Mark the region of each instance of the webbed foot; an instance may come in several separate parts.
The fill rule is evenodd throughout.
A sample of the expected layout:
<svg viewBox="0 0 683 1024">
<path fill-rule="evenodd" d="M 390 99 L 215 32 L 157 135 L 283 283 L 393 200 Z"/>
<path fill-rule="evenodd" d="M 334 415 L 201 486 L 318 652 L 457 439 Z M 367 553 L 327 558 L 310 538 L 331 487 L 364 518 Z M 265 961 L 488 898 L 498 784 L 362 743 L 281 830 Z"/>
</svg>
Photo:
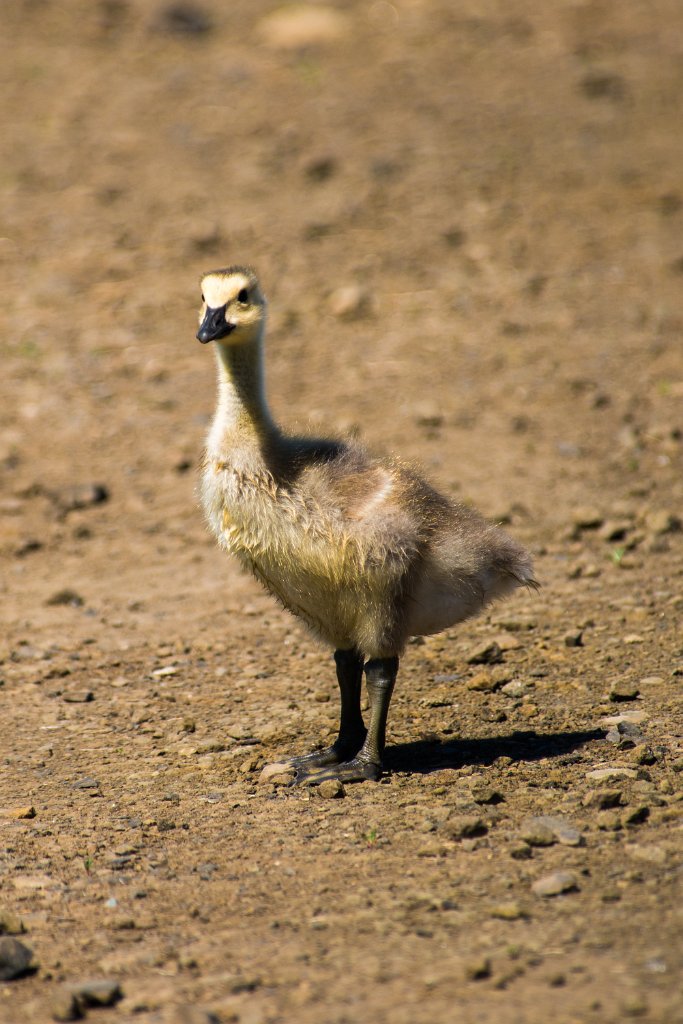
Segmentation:
<svg viewBox="0 0 683 1024">
<path fill-rule="evenodd" d="M 318 769 L 308 770 L 304 768 L 298 769 L 291 785 L 306 785 L 315 786 L 329 779 L 352 783 L 352 782 L 379 781 L 382 775 L 382 765 L 366 760 L 359 756 L 350 760 Z"/>
</svg>

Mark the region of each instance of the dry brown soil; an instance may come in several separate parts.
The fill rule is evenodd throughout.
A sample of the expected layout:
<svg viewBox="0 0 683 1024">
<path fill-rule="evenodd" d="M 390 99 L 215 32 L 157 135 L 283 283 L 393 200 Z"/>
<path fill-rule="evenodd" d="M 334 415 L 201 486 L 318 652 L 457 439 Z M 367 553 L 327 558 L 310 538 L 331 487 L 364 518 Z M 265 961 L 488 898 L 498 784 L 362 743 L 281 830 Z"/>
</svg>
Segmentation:
<svg viewBox="0 0 683 1024">
<path fill-rule="evenodd" d="M 683 237 L 683 8 L 678 0 L 376 0 L 343 0 L 278 14 L 267 0 L 201 0 L 201 9 L 134 0 L 15 0 L 2 6 L 2 167 L 0 449 L 0 736 L 0 928 L 19 914 L 38 969 L 0 985 L 0 1020 L 47 1022 L 65 988 L 95 977 L 118 981 L 124 996 L 116 1007 L 88 1010 L 91 1020 L 170 1024 L 357 1024 L 681 1021 L 681 683 L 683 679 L 683 461 Z M 194 339 L 199 272 L 237 261 L 256 265 L 271 303 L 267 385 L 274 410 L 283 422 L 358 433 L 378 450 L 400 450 L 450 493 L 501 520 L 535 552 L 542 593 L 519 594 L 484 618 L 408 649 L 391 713 L 387 777 L 335 799 L 258 782 L 261 766 L 334 735 L 337 690 L 330 656 L 215 548 L 198 511 L 195 476 L 214 399 L 214 360 Z M 556 871 L 571 873 L 572 890 L 542 898 L 531 886 Z M 497 638 L 503 662 L 468 665 L 470 648 Z M 528 817 L 554 815 L 580 835 L 546 835 Z M 634 737 L 606 737 L 609 716 L 627 715 Z"/>
</svg>

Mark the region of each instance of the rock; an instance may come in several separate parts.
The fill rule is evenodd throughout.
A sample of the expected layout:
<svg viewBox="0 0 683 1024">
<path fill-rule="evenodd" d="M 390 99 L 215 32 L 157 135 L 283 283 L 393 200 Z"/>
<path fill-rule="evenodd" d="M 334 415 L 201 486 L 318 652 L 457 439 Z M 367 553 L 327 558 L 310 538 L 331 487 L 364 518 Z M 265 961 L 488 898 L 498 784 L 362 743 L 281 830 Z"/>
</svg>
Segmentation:
<svg viewBox="0 0 683 1024">
<path fill-rule="evenodd" d="M 614 681 L 610 688 L 609 695 L 610 701 L 614 702 L 631 701 L 637 699 L 640 693 L 638 685 L 624 680 Z"/>
<path fill-rule="evenodd" d="M 620 806 L 622 802 L 622 794 L 621 790 L 615 789 L 604 789 L 600 790 L 593 790 L 584 795 L 582 802 L 583 806 L 591 809 L 604 810 Z"/>
<path fill-rule="evenodd" d="M 507 901 L 494 905 L 491 909 L 491 917 L 498 918 L 504 920 L 516 920 L 530 916 L 517 901 Z"/>
<path fill-rule="evenodd" d="M 502 662 L 503 658 L 503 653 L 497 641 L 493 640 L 486 640 L 477 644 L 471 648 L 467 656 L 466 660 L 468 664 L 496 664 Z"/>
<path fill-rule="evenodd" d="M 646 744 L 638 744 L 632 749 L 630 758 L 633 763 L 640 765 L 647 766 L 655 764 L 657 762 L 657 758 L 651 748 Z"/>
<path fill-rule="evenodd" d="M 472 787 L 472 798 L 476 803 L 484 805 L 495 805 L 504 802 L 505 798 L 501 792 L 491 786 L 483 785 L 476 785 Z"/>
<path fill-rule="evenodd" d="M 603 524 L 604 518 L 603 514 L 595 507 L 591 506 L 583 506 L 573 509 L 571 516 L 573 525 L 582 530 L 597 529 Z"/>
<path fill-rule="evenodd" d="M 621 824 L 625 827 L 634 827 L 643 823 L 650 817 L 650 808 L 646 805 L 639 805 L 628 810 L 621 818 Z"/>
<path fill-rule="evenodd" d="M 60 1022 L 68 1022 L 81 1019 L 83 1015 L 76 996 L 71 992 L 66 989 L 61 989 L 54 994 L 50 1003 L 50 1011 L 53 1020 Z"/>
<path fill-rule="evenodd" d="M 633 524 L 630 520 L 618 519 L 611 519 L 604 522 L 599 531 L 600 538 L 609 542 L 615 542 L 622 541 L 626 538 L 628 533 L 633 529 Z"/>
<path fill-rule="evenodd" d="M 586 773 L 586 779 L 597 782 L 605 782 L 614 781 L 620 779 L 637 779 L 638 773 L 636 769 L 620 767 L 604 767 L 606 768 L 594 769 Z"/>
<path fill-rule="evenodd" d="M 637 723 L 630 721 L 619 721 L 607 732 L 606 737 L 607 741 L 617 745 L 618 749 L 625 750 L 633 748 L 643 740 L 643 735 Z"/>
<path fill-rule="evenodd" d="M 444 416 L 441 408 L 437 402 L 432 399 L 427 398 L 414 403 L 410 408 L 411 414 L 418 426 L 429 429 L 435 430 L 441 427 L 444 421 Z"/>
<path fill-rule="evenodd" d="M 201 1007 L 194 1005 L 181 1005 L 175 1009 L 170 1024 L 221 1024 L 228 1021 L 237 1019 L 236 1015 L 231 1013 L 228 1016 L 218 1015 Z M 263 1018 L 257 1017 L 256 1020 L 260 1020 Z"/>
<path fill-rule="evenodd" d="M 522 643 L 519 638 L 506 633 L 503 633 L 498 635 L 494 638 L 503 652 L 521 649 Z"/>
<path fill-rule="evenodd" d="M 632 1018 L 638 1018 L 648 1015 L 649 1005 L 646 999 L 638 993 L 634 993 L 627 996 L 622 999 L 620 1005 L 621 1011 L 625 1017 Z"/>
<path fill-rule="evenodd" d="M 334 8 L 322 5 L 295 4 L 278 8 L 261 19 L 258 24 L 258 32 L 266 45 L 274 49 L 291 50 L 325 45 L 336 42 L 346 36 L 349 30 L 349 21 L 347 16 Z"/>
<path fill-rule="evenodd" d="M 483 692 L 488 693 L 493 692 L 501 685 L 493 677 L 484 672 L 479 672 L 466 682 L 466 688 L 471 691 L 478 692 Z"/>
<path fill-rule="evenodd" d="M 328 302 L 329 309 L 332 315 L 342 320 L 349 321 L 361 318 L 371 310 L 370 294 L 359 285 L 353 284 L 338 288 L 331 295 Z"/>
<path fill-rule="evenodd" d="M 535 895 L 543 898 L 552 897 L 564 893 L 579 890 L 578 881 L 576 875 L 570 871 L 557 871 L 540 878 L 532 883 L 531 889 Z"/>
<path fill-rule="evenodd" d="M 87 776 L 77 781 L 73 784 L 73 788 L 77 790 L 87 790 L 100 791 L 100 783 L 92 777 Z"/>
<path fill-rule="evenodd" d="M 194 747 L 194 753 L 200 756 L 212 753 L 222 753 L 229 749 L 229 744 L 224 740 L 206 738 Z"/>
<path fill-rule="evenodd" d="M 338 162 L 336 157 L 331 154 L 319 154 L 306 159 L 303 166 L 303 171 L 305 175 L 309 180 L 317 183 L 329 180 L 337 171 Z"/>
<path fill-rule="evenodd" d="M 296 776 L 296 772 L 294 768 L 286 762 L 275 763 L 265 765 L 259 776 L 258 783 L 263 784 L 268 783 L 278 785 L 286 785 L 291 783 Z"/>
<path fill-rule="evenodd" d="M 47 606 L 61 606 L 82 607 L 85 602 L 83 597 L 76 591 L 70 588 L 63 588 L 53 593 L 45 602 Z"/>
<path fill-rule="evenodd" d="M 52 496 L 62 516 L 70 512 L 95 506 L 107 502 L 109 498 L 109 490 L 104 484 L 91 483 L 71 486 L 63 489 Z"/>
<path fill-rule="evenodd" d="M 664 846 L 652 844 L 643 845 L 639 844 L 627 844 L 625 847 L 627 853 L 635 858 L 660 866 L 666 863 L 668 856 L 668 851 Z"/>
<path fill-rule="evenodd" d="M 564 635 L 564 645 L 569 648 L 574 648 L 583 647 L 583 631 L 578 631 L 574 630 Z"/>
<path fill-rule="evenodd" d="M 204 10 L 192 3 L 185 1 L 172 3 L 164 7 L 157 16 L 155 26 L 158 30 L 181 36 L 199 36 L 209 33 L 213 26 L 211 20 Z"/>
<path fill-rule="evenodd" d="M 451 838 L 457 840 L 484 835 L 488 830 L 482 818 L 474 815 L 469 815 L 453 814 L 441 825 L 441 830 Z"/>
<path fill-rule="evenodd" d="M 36 817 L 36 813 L 35 808 L 31 805 L 20 806 L 0 809 L 0 818 L 7 818 L 19 820 L 28 819 L 32 819 Z"/>
<path fill-rule="evenodd" d="M 525 841 L 520 841 L 518 842 L 514 842 L 509 848 L 509 852 L 511 857 L 516 860 L 524 860 L 532 858 L 532 848 Z"/>
<path fill-rule="evenodd" d="M 620 815 L 617 812 L 609 811 L 601 815 L 597 823 L 598 827 L 601 831 L 620 831 L 623 827 Z"/>
<path fill-rule="evenodd" d="M 329 779 L 320 783 L 317 787 L 317 792 L 320 797 L 324 799 L 337 799 L 342 798 L 346 795 L 344 786 L 339 779 Z"/>
<path fill-rule="evenodd" d="M 85 703 L 93 701 L 95 697 L 94 693 L 89 690 L 75 690 L 64 693 L 62 699 L 68 703 Z"/>
<path fill-rule="evenodd" d="M 579 846 L 583 844 L 583 839 L 579 831 L 567 821 L 560 817 L 543 815 L 530 818 L 526 824 L 530 834 L 535 832 L 536 836 L 542 836 L 546 833 L 550 833 L 552 840 L 567 846 Z M 534 842 L 523 833 L 522 837 L 531 845 L 550 845 L 546 842 Z"/>
<path fill-rule="evenodd" d="M 15 938 L 11 937 L 0 937 L 0 981 L 8 981 L 22 976 L 31 971 L 35 970 L 37 966 L 34 961 L 34 955 L 31 949 Z"/>
<path fill-rule="evenodd" d="M 477 957 L 467 961 L 464 968 L 464 972 L 466 980 L 481 980 L 490 977 L 491 973 L 491 963 L 488 957 Z"/>
<path fill-rule="evenodd" d="M 681 518 L 674 513 L 666 510 L 658 510 L 648 514 L 645 519 L 645 525 L 648 531 L 655 535 L 660 535 L 669 533 L 678 532 L 683 528 L 683 524 Z"/>
<path fill-rule="evenodd" d="M 91 979 L 77 984 L 68 986 L 68 990 L 74 997 L 81 1011 L 90 1007 L 105 1006 L 112 1006 L 122 998 L 123 994 L 118 982 L 110 979 Z"/>
<path fill-rule="evenodd" d="M 631 711 L 625 711 L 621 713 L 602 718 L 600 722 L 601 726 L 617 726 L 622 724 L 629 725 L 638 725 L 646 721 L 649 716 L 647 712 L 643 710 L 635 710 Z"/>
<path fill-rule="evenodd" d="M 512 680 L 501 687 L 500 692 L 509 698 L 519 698 L 527 694 L 530 688 L 528 683 L 522 680 Z"/>
<path fill-rule="evenodd" d="M 553 845 L 556 840 L 552 830 L 540 822 L 538 818 L 532 818 L 522 824 L 520 831 L 520 838 L 531 847 L 543 847 Z"/>
<path fill-rule="evenodd" d="M 0 910 L 0 935 L 17 935 L 25 933 L 26 929 L 21 918 L 10 910 L 4 908 Z"/>
</svg>

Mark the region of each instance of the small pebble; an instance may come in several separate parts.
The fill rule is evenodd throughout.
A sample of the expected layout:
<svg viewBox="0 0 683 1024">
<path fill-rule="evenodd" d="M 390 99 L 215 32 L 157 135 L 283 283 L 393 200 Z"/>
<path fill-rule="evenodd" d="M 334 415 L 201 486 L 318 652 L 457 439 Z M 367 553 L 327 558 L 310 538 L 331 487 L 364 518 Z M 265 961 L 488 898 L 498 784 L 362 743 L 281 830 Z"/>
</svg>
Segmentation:
<svg viewBox="0 0 683 1024">
<path fill-rule="evenodd" d="M 118 982 L 114 980 L 104 979 L 90 979 L 75 985 L 69 985 L 68 990 L 75 998 L 81 1010 L 92 1007 L 113 1005 L 121 999 L 123 994 Z"/>
<path fill-rule="evenodd" d="M 509 901 L 494 905 L 491 909 L 491 917 L 498 918 L 504 920 L 516 920 L 530 916 L 517 901 Z"/>
<path fill-rule="evenodd" d="M 643 823 L 650 817 L 650 808 L 646 805 L 640 805 L 630 809 L 621 817 L 621 822 L 624 827 L 633 827 Z"/>
<path fill-rule="evenodd" d="M 569 648 L 576 648 L 584 646 L 583 639 L 583 631 L 572 631 L 565 634 L 564 639 L 564 645 Z"/>
<path fill-rule="evenodd" d="M 497 641 L 493 640 L 486 640 L 477 644 L 471 648 L 467 656 L 466 660 L 468 664 L 496 664 L 502 662 L 503 658 L 503 653 L 501 648 Z"/>
<path fill-rule="evenodd" d="M 511 680 L 502 687 L 500 692 L 510 698 L 518 698 L 526 695 L 529 691 L 529 684 L 522 680 Z"/>
<path fill-rule="evenodd" d="M 262 770 L 258 780 L 259 784 L 263 784 L 268 783 L 276 785 L 287 785 L 291 783 L 296 776 L 295 770 L 285 762 L 268 764 Z"/>
<path fill-rule="evenodd" d="M 637 744 L 631 751 L 630 759 L 635 764 L 647 766 L 655 764 L 657 762 L 657 758 L 651 748 L 646 744 Z"/>
<path fill-rule="evenodd" d="M 620 721 L 609 729 L 606 735 L 606 740 L 616 745 L 619 749 L 624 750 L 631 749 L 643 740 L 643 735 L 637 723 L 630 721 Z"/>
<path fill-rule="evenodd" d="M 95 790 L 99 791 L 100 787 L 100 783 L 96 779 L 86 776 L 73 784 L 73 788 L 79 790 Z"/>
<path fill-rule="evenodd" d="M 200 36 L 209 32 L 212 27 L 211 19 L 201 8 L 192 3 L 182 2 L 175 2 L 167 5 L 158 13 L 154 27 L 161 31 L 180 36 Z"/>
<path fill-rule="evenodd" d="M 76 591 L 70 588 L 65 588 L 55 592 L 49 597 L 45 603 L 49 606 L 61 606 L 82 607 L 84 604 L 84 598 Z"/>
<path fill-rule="evenodd" d="M 531 823 L 536 823 L 541 827 L 547 828 L 561 845 L 572 846 L 580 846 L 583 842 L 583 838 L 578 830 L 563 818 L 556 816 L 542 815 L 530 819 Z"/>
<path fill-rule="evenodd" d="M 458 840 L 483 835 L 487 832 L 487 828 L 482 818 L 472 815 L 465 815 L 453 814 L 441 825 L 441 830 L 452 839 Z"/>
<path fill-rule="evenodd" d="M 93 701 L 95 697 L 94 693 L 89 690 L 76 690 L 72 691 L 68 691 L 63 694 L 63 700 L 68 703 L 87 703 Z"/>
<path fill-rule="evenodd" d="M 596 507 L 590 506 L 576 507 L 572 512 L 572 523 L 581 530 L 596 529 L 603 525 L 604 520 L 604 516 Z"/>
<path fill-rule="evenodd" d="M 614 781 L 620 779 L 637 779 L 638 773 L 636 769 L 620 767 L 604 767 L 606 768 L 595 769 L 586 773 L 586 779 L 597 782 L 605 782 Z"/>
<path fill-rule="evenodd" d="M 23 934 L 26 930 L 22 920 L 18 915 L 7 909 L 0 909 L 0 935 L 18 935 Z"/>
<path fill-rule="evenodd" d="M 520 838 L 531 847 L 545 847 L 553 845 L 556 840 L 554 835 L 551 829 L 537 819 L 530 819 L 523 824 L 520 830 Z"/>
<path fill-rule="evenodd" d="M 511 857 L 516 860 L 526 860 L 532 858 L 532 848 L 525 842 L 522 841 L 511 844 L 509 851 Z"/>
<path fill-rule="evenodd" d="M 609 811 L 601 815 L 597 823 L 598 827 L 601 831 L 619 831 L 623 828 L 621 818 L 621 817 L 617 812 Z"/>
<path fill-rule="evenodd" d="M 476 803 L 484 805 L 496 805 L 503 802 L 505 798 L 501 792 L 492 786 L 482 785 L 475 785 L 472 789 L 472 798 Z"/>
<path fill-rule="evenodd" d="M 19 820 L 28 819 L 32 819 L 36 817 L 36 813 L 35 808 L 31 805 L 20 806 L 0 809 L 0 818 L 9 818 Z"/>
<path fill-rule="evenodd" d="M 625 997 L 622 1001 L 621 1008 L 623 1015 L 630 1018 L 636 1018 L 645 1016 L 648 1012 L 649 1007 L 647 1001 L 641 996 L 636 994 Z"/>
<path fill-rule="evenodd" d="M 623 796 L 622 791 L 617 789 L 604 789 L 600 790 L 594 790 L 585 794 L 582 800 L 583 806 L 591 809 L 602 810 L 613 808 L 621 805 Z"/>
<path fill-rule="evenodd" d="M 631 701 L 637 699 L 640 694 L 639 687 L 634 683 L 628 682 L 624 680 L 620 680 L 613 683 L 609 692 L 609 699 L 613 702 Z"/>
<path fill-rule="evenodd" d="M 466 686 L 468 690 L 476 692 L 493 692 L 501 685 L 491 676 L 484 672 L 479 672 L 467 681 Z"/>
<path fill-rule="evenodd" d="M 338 799 L 342 798 L 346 795 L 344 786 L 339 779 L 328 779 L 318 784 L 317 789 L 318 795 L 324 799 Z"/>
<path fill-rule="evenodd" d="M 36 967 L 33 951 L 14 937 L 0 937 L 0 981 L 8 981 L 22 976 Z"/>
<path fill-rule="evenodd" d="M 482 980 L 491 976 L 491 962 L 486 956 L 469 960 L 465 965 L 464 970 L 466 980 Z"/>
<path fill-rule="evenodd" d="M 331 314 L 339 319 L 347 321 L 362 318 L 370 309 L 370 298 L 368 293 L 360 286 L 356 284 L 343 286 L 335 290 L 329 298 L 329 307 Z"/>
<path fill-rule="evenodd" d="M 81 1019 L 83 1015 L 76 996 L 71 992 L 65 989 L 61 989 L 54 994 L 50 1003 L 50 1009 L 53 1020 L 60 1022 L 66 1022 L 75 1021 Z"/>
<path fill-rule="evenodd" d="M 653 512 L 646 516 L 645 525 L 649 532 L 656 535 L 678 532 L 683 528 L 683 524 L 680 517 L 676 514 L 667 510 L 660 510 Z"/>
<path fill-rule="evenodd" d="M 575 873 L 568 871 L 556 871 L 541 878 L 532 883 L 531 889 L 534 894 L 540 897 L 551 897 L 568 892 L 578 890 L 578 883 Z"/>
</svg>

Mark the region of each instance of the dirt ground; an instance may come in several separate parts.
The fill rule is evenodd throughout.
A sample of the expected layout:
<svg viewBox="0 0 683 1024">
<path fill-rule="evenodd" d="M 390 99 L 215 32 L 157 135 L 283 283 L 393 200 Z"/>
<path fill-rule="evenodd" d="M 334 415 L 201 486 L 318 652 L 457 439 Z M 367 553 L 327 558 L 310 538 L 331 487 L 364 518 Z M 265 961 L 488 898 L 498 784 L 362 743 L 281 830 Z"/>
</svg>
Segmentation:
<svg viewBox="0 0 683 1024">
<path fill-rule="evenodd" d="M 3 7 L 0 70 L 2 89 L 0 476 L 0 930 L 32 949 L 36 969 L 0 983 L 0 1021 L 15 1024 L 69 1017 L 69 988 L 97 978 L 119 984 L 117 1005 L 86 1011 L 91 1020 L 148 1024 L 402 1024 L 681 1021 L 681 864 L 683 635 L 683 302 L 683 9 L 678 0 L 392 0 L 347 0 L 285 9 L 264 0 L 200 0 L 200 7 L 141 0 L 18 0 Z M 343 799 L 258 782 L 262 766 L 334 736 L 338 704 L 331 657 L 214 547 L 197 504 L 197 468 L 215 396 L 212 353 L 194 340 L 200 272 L 245 261 L 256 266 L 271 304 L 267 390 L 283 423 L 358 434 L 376 449 L 401 451 L 449 493 L 501 521 L 534 551 L 542 592 L 518 594 L 483 618 L 408 648 L 389 719 L 388 773 L 381 783 L 347 786 Z"/>
</svg>

